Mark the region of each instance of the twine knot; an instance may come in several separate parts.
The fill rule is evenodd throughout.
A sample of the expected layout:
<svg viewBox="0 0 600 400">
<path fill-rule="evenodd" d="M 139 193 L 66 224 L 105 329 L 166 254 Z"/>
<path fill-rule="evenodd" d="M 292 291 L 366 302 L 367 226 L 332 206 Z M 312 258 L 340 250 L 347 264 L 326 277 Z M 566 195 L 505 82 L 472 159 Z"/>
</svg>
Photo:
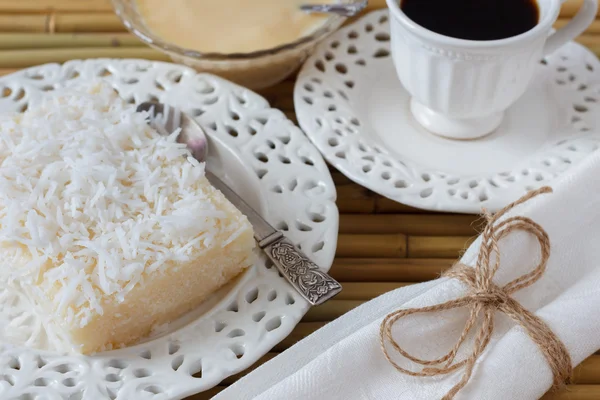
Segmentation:
<svg viewBox="0 0 600 400">
<path fill-rule="evenodd" d="M 494 327 L 494 311 L 502 312 L 524 328 L 527 333 L 543 354 L 554 375 L 553 388 L 561 387 L 570 380 L 572 372 L 572 361 L 566 347 L 542 320 L 511 297 L 513 293 L 534 283 L 544 274 L 550 254 L 550 241 L 548 235 L 541 226 L 529 218 L 518 216 L 501 219 L 508 211 L 538 195 L 552 192 L 552 188 L 544 187 L 530 193 L 504 208 L 494 215 L 484 213 L 488 223 L 482 234 L 480 250 L 474 268 L 459 263 L 443 275 L 462 281 L 469 289 L 467 294 L 463 297 L 436 305 L 419 308 L 401 309 L 388 314 L 384 319 L 380 328 L 381 347 L 387 360 L 399 371 L 407 375 L 424 377 L 447 374 L 462 368 L 463 374 L 459 382 L 452 387 L 441 400 L 451 400 L 468 382 L 472 374 L 475 363 L 491 340 Z M 392 335 L 392 328 L 399 319 L 413 314 L 438 312 L 463 307 L 469 308 L 469 315 L 462 334 L 451 350 L 442 357 L 432 360 L 423 360 L 411 355 L 398 345 Z M 531 234 L 538 240 L 541 255 L 539 264 L 532 270 L 502 286 L 498 286 L 492 280 L 500 265 L 500 256 L 498 242 L 514 231 L 523 231 Z M 423 366 L 420 371 L 413 371 L 403 368 L 390 357 L 388 346 L 407 359 Z M 457 354 L 479 319 L 478 326 L 471 353 L 462 360 L 456 361 Z"/>
<path fill-rule="evenodd" d="M 489 290 L 487 291 L 479 291 L 472 294 L 471 297 L 473 300 L 483 304 L 484 305 L 498 305 L 506 302 L 507 294 L 499 290 Z"/>
</svg>

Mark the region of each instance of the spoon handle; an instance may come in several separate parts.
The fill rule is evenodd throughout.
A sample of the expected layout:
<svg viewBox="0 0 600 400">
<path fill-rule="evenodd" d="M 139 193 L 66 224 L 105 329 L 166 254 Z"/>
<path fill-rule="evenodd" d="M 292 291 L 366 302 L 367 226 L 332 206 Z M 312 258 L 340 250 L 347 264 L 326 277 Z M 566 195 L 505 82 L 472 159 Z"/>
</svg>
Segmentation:
<svg viewBox="0 0 600 400">
<path fill-rule="evenodd" d="M 332 298 L 342 290 L 342 286 L 328 274 L 320 270 L 318 266 L 299 250 L 285 236 L 281 235 L 281 237 L 273 242 L 263 247 L 265 253 L 281 273 L 296 290 L 312 305 L 318 305 L 323 303 Z"/>
<path fill-rule="evenodd" d="M 356 15 L 366 8 L 369 0 L 362 0 L 351 3 L 345 3 L 323 4 L 304 4 L 300 6 L 300 10 L 310 13 L 326 13 L 335 14 L 346 17 L 351 17 Z"/>
</svg>

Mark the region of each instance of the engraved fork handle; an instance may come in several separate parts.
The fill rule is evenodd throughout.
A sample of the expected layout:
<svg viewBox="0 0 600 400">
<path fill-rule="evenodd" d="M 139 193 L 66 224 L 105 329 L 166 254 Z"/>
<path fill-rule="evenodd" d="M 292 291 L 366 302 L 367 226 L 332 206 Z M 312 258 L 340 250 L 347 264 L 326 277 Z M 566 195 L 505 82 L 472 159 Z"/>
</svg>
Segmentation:
<svg viewBox="0 0 600 400">
<path fill-rule="evenodd" d="M 318 266 L 313 262 L 299 250 L 282 234 L 279 231 L 279 237 L 274 240 L 268 242 L 265 246 L 261 246 L 269 258 L 281 273 L 308 302 L 312 305 L 318 305 L 323 303 L 332 298 L 342 290 L 342 286 L 335 280 L 326 273 L 320 270 Z"/>
</svg>

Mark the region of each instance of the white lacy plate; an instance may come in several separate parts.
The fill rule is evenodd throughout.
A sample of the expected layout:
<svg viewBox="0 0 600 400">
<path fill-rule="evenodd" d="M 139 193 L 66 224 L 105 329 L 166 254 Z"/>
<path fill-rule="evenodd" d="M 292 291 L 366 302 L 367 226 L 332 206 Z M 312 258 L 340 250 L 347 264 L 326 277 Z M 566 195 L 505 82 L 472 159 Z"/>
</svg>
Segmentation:
<svg viewBox="0 0 600 400">
<path fill-rule="evenodd" d="M 454 141 L 436 136 L 423 129 L 410 114 L 409 97 L 397 78 L 390 54 L 388 11 L 373 12 L 329 37 L 306 62 L 296 83 L 294 97 L 297 116 L 301 127 L 329 162 L 352 180 L 390 199 L 416 207 L 433 210 L 477 213 L 484 207 L 495 210 L 518 198 L 527 190 L 546 184 L 599 147 L 600 138 L 600 63 L 594 54 L 578 44 L 570 43 L 545 59 L 530 87 L 521 99 L 509 109 L 501 127 L 490 136 L 474 141 Z"/>
<path fill-rule="evenodd" d="M 240 278 L 214 296 L 198 310 L 169 326 L 165 333 L 136 346 L 89 356 L 64 355 L 9 343 L 19 342 L 44 347 L 47 342 L 44 321 L 33 314 L 24 300 L 5 290 L 0 292 L 0 398 L 79 399 L 176 399 L 211 388 L 228 376 L 246 369 L 289 334 L 308 309 L 308 305 L 262 256 L 259 262 Z M 280 111 L 270 108 L 266 100 L 251 91 L 214 76 L 196 73 L 189 68 L 172 64 L 137 60 L 118 60 L 98 59 L 45 65 L 24 70 L 0 79 L 0 111 L 21 110 L 40 99 L 44 92 L 62 86 L 101 77 L 112 84 L 124 98 L 136 103 L 156 99 L 193 114 L 213 139 L 209 162 L 214 172 L 222 177 L 277 227 L 285 231 L 303 251 L 325 270 L 330 268 L 335 252 L 339 217 L 335 202 L 335 188 L 327 168 L 319 153 L 300 131 Z"/>
</svg>

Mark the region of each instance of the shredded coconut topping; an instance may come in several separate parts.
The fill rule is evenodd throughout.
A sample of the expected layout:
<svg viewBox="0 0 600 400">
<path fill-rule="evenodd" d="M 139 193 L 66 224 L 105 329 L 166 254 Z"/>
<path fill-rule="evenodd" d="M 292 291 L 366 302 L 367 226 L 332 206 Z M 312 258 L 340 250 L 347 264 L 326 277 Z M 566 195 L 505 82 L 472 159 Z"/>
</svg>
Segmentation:
<svg viewBox="0 0 600 400">
<path fill-rule="evenodd" d="M 90 86 L 59 90 L 43 100 L 40 106 L 18 115 L 0 117 L 0 246 L 4 251 L 0 264 L 0 279 L 21 286 L 38 288 L 51 302 L 52 309 L 72 324 L 86 326 L 94 312 L 100 314 L 105 301 L 123 301 L 125 295 L 150 273 L 163 270 L 175 262 L 187 262 L 208 250 L 218 237 L 234 238 L 247 222 L 244 217 L 234 218 L 209 200 L 216 193 L 204 177 L 204 165 L 190 157 L 185 145 L 176 142 L 176 133 L 161 137 L 147 125 L 147 113 L 137 113 L 134 105 L 127 104 L 106 84 L 96 83 Z"/>
</svg>

